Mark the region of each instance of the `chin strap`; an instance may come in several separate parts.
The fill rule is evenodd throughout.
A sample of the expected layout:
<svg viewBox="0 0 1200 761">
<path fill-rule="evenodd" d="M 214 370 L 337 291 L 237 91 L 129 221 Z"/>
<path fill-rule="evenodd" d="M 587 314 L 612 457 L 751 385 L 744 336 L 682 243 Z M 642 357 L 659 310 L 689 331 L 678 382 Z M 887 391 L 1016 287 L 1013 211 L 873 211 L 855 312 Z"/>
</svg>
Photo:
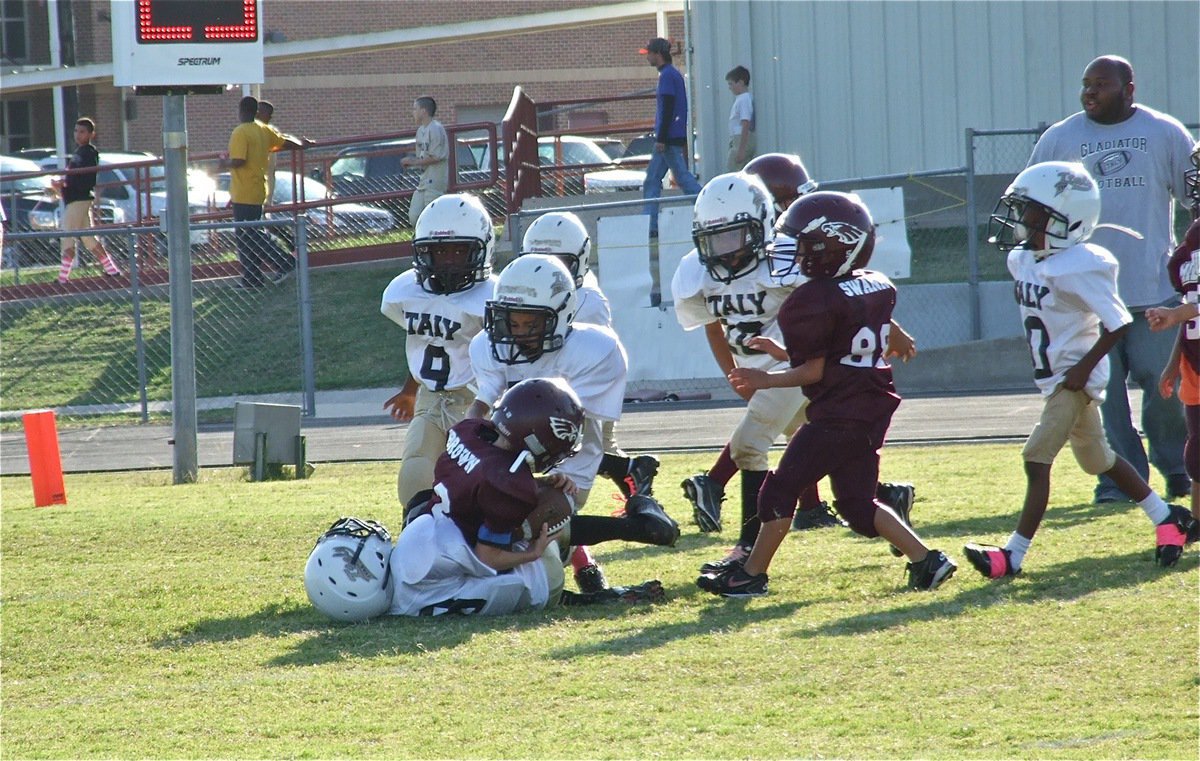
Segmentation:
<svg viewBox="0 0 1200 761">
<path fill-rule="evenodd" d="M 1144 236 L 1140 232 L 1124 226 L 1110 223 L 1102 223 L 1095 226 L 1094 230 L 1104 228 L 1111 229 L 1128 235 L 1138 240 L 1144 240 Z"/>
</svg>

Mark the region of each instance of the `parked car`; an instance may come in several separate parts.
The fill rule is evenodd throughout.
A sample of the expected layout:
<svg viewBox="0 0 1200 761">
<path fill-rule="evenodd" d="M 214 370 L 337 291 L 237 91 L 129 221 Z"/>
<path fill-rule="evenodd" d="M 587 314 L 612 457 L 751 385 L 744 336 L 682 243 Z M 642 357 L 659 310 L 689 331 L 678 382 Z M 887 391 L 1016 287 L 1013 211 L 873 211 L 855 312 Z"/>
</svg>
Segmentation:
<svg viewBox="0 0 1200 761">
<path fill-rule="evenodd" d="M 165 167 L 156 155 L 146 152 L 123 152 L 101 151 L 95 193 L 99 206 L 120 208 L 123 222 L 157 221 L 166 210 L 167 202 Z M 225 208 L 229 203 L 228 193 L 217 189 L 211 177 L 199 169 L 189 168 L 187 174 L 189 216 L 204 214 Z M 24 154 L 41 156 L 35 161 L 46 170 L 58 169 L 59 160 L 52 149 L 32 148 L 23 150 Z M 190 235 L 191 246 L 204 245 L 216 235 L 215 231 L 193 230 Z M 158 162 L 144 167 L 114 166 L 152 160 Z"/>
<path fill-rule="evenodd" d="M 415 141 L 411 139 L 398 139 L 348 146 L 341 149 L 329 167 L 329 183 L 336 196 L 347 197 L 396 192 L 416 189 L 422 169 L 402 167 L 401 159 L 415 155 Z M 474 153 L 468 143 L 456 140 L 456 170 L 459 181 L 469 182 L 487 178 L 486 173 L 481 172 Z M 407 199 L 368 202 L 390 210 L 399 224 L 407 226 Z M 320 181 L 326 180 L 321 170 L 316 169 L 311 178 Z"/>
<path fill-rule="evenodd" d="M 0 202 L 5 206 L 5 233 L 50 231 L 60 229 L 62 210 L 59 193 L 52 185 L 49 175 L 15 178 L 9 176 L 44 171 L 34 160 L 12 156 L 0 156 Z M 58 239 L 11 241 L 6 238 L 3 262 L 5 266 L 29 266 L 39 264 L 56 264 L 60 258 L 60 243 Z M 125 221 L 122 210 L 101 200 L 93 206 L 93 216 L 97 224 L 111 224 Z M 114 253 L 122 253 L 124 248 L 121 244 L 111 247 Z"/>
<path fill-rule="evenodd" d="M 613 139 L 566 135 L 560 137 L 544 136 L 538 139 L 538 163 L 544 167 L 550 166 L 558 168 L 543 171 L 541 177 L 543 195 L 554 196 L 583 194 L 585 187 L 584 179 L 591 170 L 586 167 L 601 169 L 616 166 L 604 148 L 620 142 Z M 477 143 L 473 146 L 482 171 L 490 171 L 492 159 L 490 143 Z M 504 176 L 503 156 L 500 160 L 500 176 Z"/>
<path fill-rule="evenodd" d="M 332 206 L 306 209 L 308 217 L 308 236 L 315 238 L 361 234 L 381 233 L 397 226 L 395 216 L 385 209 L 347 201 L 338 203 Z M 319 201 L 334 197 L 326 185 L 312 178 L 281 170 L 275 172 L 275 187 L 268 206 L 279 206 L 302 202 Z M 217 188 L 226 192 L 230 182 L 229 172 L 223 172 L 215 177 Z M 290 211 L 268 211 L 266 217 L 272 219 L 291 219 L 295 214 Z M 274 233 L 292 243 L 293 227 L 273 228 Z"/>
</svg>

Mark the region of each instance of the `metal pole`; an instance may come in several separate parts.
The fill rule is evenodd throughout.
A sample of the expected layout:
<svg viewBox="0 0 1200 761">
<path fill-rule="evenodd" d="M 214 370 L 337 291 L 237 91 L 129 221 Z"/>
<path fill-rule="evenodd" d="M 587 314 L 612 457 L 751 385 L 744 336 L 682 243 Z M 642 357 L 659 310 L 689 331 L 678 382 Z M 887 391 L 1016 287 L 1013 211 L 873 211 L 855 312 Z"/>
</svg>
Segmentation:
<svg viewBox="0 0 1200 761">
<path fill-rule="evenodd" d="M 189 217 L 186 170 L 187 160 L 186 95 L 174 94 L 163 97 L 163 137 L 167 196 L 166 227 L 168 249 L 172 360 L 172 413 L 174 436 L 173 471 L 175 484 L 195 482 L 198 478 L 198 458 L 193 300 L 190 253 Z"/>
<path fill-rule="evenodd" d="M 978 229 L 976 213 L 975 180 L 974 130 L 968 127 L 965 131 L 966 169 L 966 227 L 969 270 L 968 275 L 971 327 L 972 340 L 980 340 L 982 336 L 978 251 Z"/>
<path fill-rule="evenodd" d="M 64 99 L 64 91 L 62 86 L 55 86 L 52 91 L 56 160 L 55 165 L 61 169 L 66 167 L 65 159 L 68 148 L 66 137 L 67 132 Z M 50 0 L 47 10 L 47 17 L 49 24 L 50 67 L 57 70 L 62 64 L 62 37 L 60 31 L 60 22 L 58 0 Z"/>
<path fill-rule="evenodd" d="M 136 233 L 130 232 L 128 236 L 128 259 L 135 337 L 135 352 L 141 412 L 141 422 L 148 423 L 148 407 L 147 374 L 143 331 L 140 286 L 140 280 L 136 247 Z"/>
<path fill-rule="evenodd" d="M 300 336 L 302 355 L 302 382 L 304 397 L 304 413 L 308 416 L 315 416 L 315 368 L 312 331 L 312 304 L 307 253 L 307 213 L 296 214 L 295 236 L 297 265 L 300 294 Z"/>
</svg>

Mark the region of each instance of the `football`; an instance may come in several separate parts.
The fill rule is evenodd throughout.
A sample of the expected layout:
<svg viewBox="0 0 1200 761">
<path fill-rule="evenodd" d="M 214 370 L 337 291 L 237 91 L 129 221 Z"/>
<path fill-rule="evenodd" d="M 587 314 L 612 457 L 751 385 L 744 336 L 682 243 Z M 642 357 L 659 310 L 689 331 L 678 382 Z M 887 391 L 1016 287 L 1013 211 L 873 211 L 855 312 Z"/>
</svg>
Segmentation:
<svg viewBox="0 0 1200 761">
<path fill-rule="evenodd" d="M 522 527 L 525 539 L 532 540 L 537 536 L 543 524 L 548 524 L 550 534 L 554 534 L 566 529 L 573 513 L 572 503 L 570 499 L 562 490 L 546 484 L 539 483 L 537 504 L 527 517 Z"/>
</svg>

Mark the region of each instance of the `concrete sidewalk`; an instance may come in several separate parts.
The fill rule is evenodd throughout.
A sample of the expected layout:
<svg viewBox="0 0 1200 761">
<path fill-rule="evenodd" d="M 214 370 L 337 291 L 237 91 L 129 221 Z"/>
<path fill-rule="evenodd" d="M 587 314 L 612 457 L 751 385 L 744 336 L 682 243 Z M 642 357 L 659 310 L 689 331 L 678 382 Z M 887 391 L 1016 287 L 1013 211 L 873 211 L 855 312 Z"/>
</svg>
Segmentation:
<svg viewBox="0 0 1200 761">
<path fill-rule="evenodd" d="M 1022 338 L 1005 338 L 925 351 L 908 363 L 894 363 L 893 370 L 897 387 L 902 396 L 936 396 L 972 393 L 1035 392 L 1028 347 Z M 309 420 L 390 420 L 383 406 L 385 401 L 398 391 L 399 387 L 325 391 L 317 391 L 315 415 Z M 626 392 L 627 399 L 656 392 L 675 394 L 685 399 L 697 394 L 715 404 L 736 403 L 740 400 L 722 377 L 632 382 Z M 236 401 L 247 401 L 302 405 L 302 397 L 298 392 L 244 397 L 224 397 L 199 400 L 198 409 L 231 408 Z"/>
</svg>

